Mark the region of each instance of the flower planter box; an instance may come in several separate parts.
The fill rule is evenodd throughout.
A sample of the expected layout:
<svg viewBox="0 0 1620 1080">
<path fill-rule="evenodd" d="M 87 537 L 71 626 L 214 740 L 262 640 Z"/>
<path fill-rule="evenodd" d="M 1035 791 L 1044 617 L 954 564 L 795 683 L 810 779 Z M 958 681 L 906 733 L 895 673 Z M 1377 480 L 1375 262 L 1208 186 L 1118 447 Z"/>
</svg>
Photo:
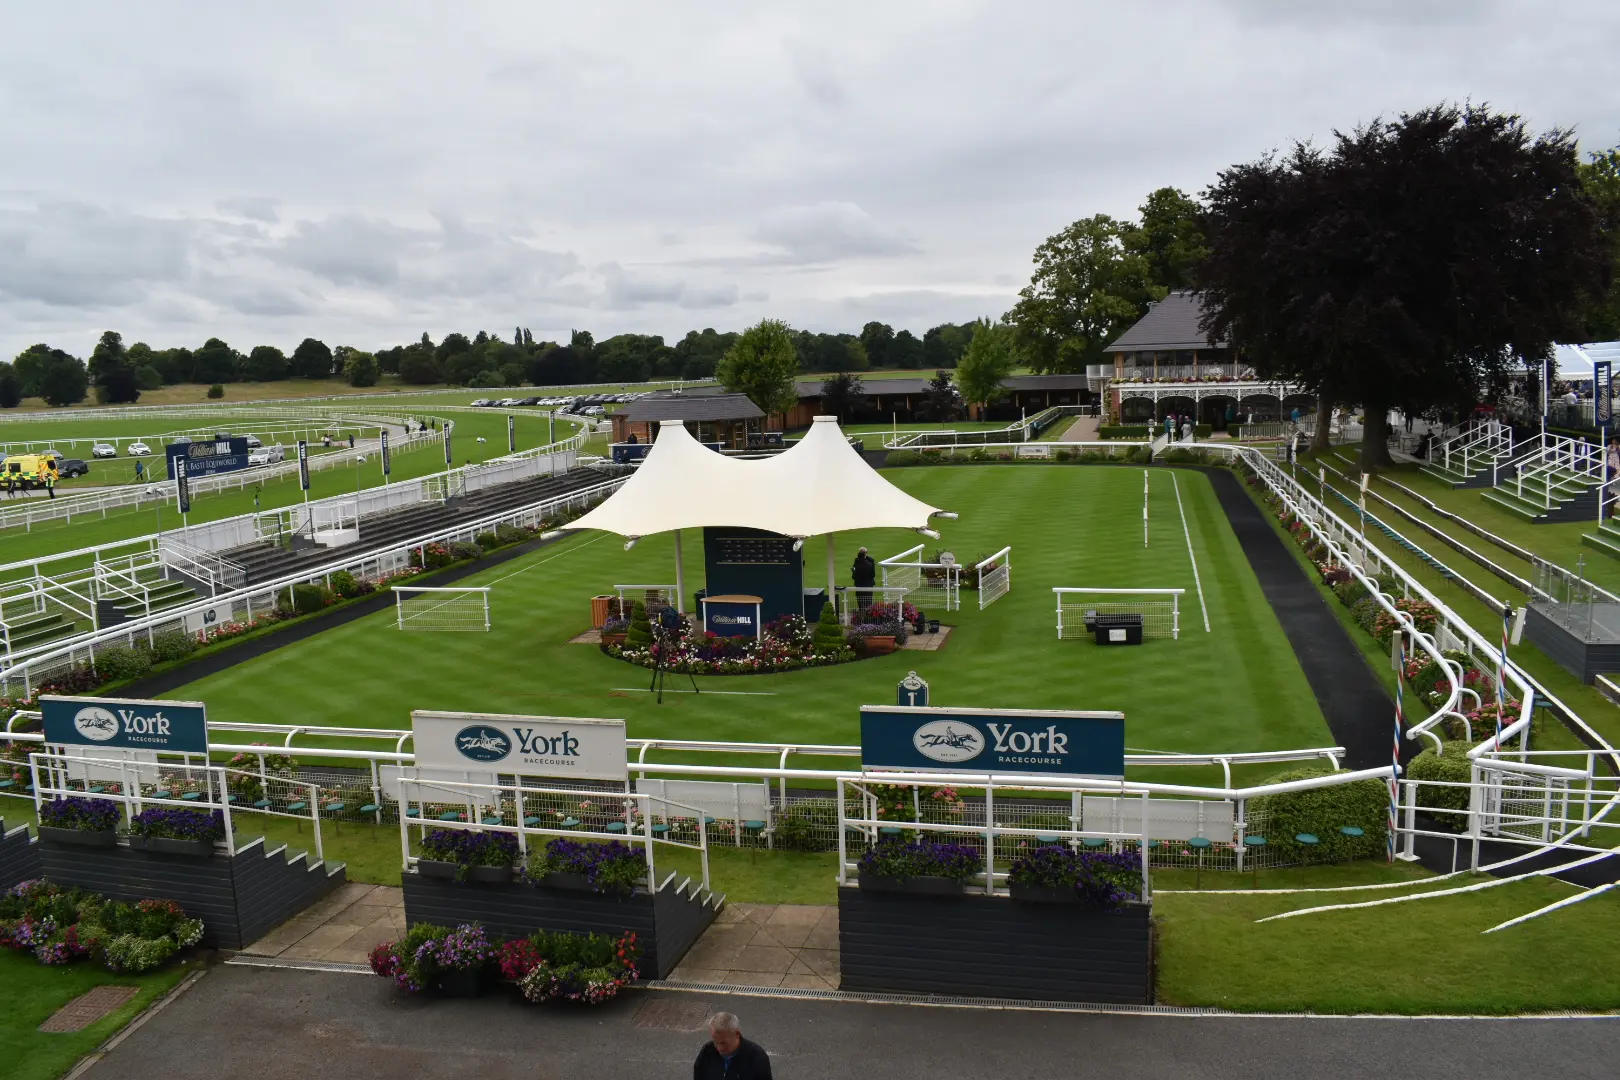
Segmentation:
<svg viewBox="0 0 1620 1080">
<path fill-rule="evenodd" d="M 129 846 L 133 849 L 163 854 L 172 854 L 193 857 L 212 857 L 215 853 L 215 842 L 211 840 L 198 840 L 132 835 L 128 837 Z"/>
<path fill-rule="evenodd" d="M 1053 886 L 1010 883 L 1009 890 L 1012 900 L 1018 902 L 1079 905 L 1081 901 L 1078 893 L 1072 885 Z"/>
<path fill-rule="evenodd" d="M 442 973 L 438 978 L 438 990 L 444 996 L 450 998 L 474 998 L 482 996 L 488 981 L 483 971 L 471 970 L 468 971 L 450 971 Z"/>
<path fill-rule="evenodd" d="M 92 831 L 40 825 L 38 831 L 41 839 L 61 844 L 85 847 L 108 848 L 115 846 L 117 841 L 117 834 L 115 830 Z"/>
<path fill-rule="evenodd" d="M 1151 910 L 1146 904 L 1130 904 L 1120 911 L 1100 912 L 1082 905 L 1020 902 L 971 890 L 958 897 L 918 895 L 863 888 L 839 889 L 841 989 L 848 991 L 933 994 L 1148 1005 L 1153 999 Z"/>
<path fill-rule="evenodd" d="M 499 884 L 510 883 L 513 879 L 514 872 L 512 866 L 498 866 L 476 865 L 468 868 L 468 881 L 484 884 Z"/>
<path fill-rule="evenodd" d="M 454 881 L 458 876 L 459 864 L 454 862 L 423 859 L 418 859 L 416 866 L 417 872 L 424 877 L 442 880 Z"/>
<path fill-rule="evenodd" d="M 863 890 L 928 895 L 961 896 L 964 892 L 964 883 L 952 879 L 934 876 L 915 876 L 907 878 L 898 878 L 862 872 L 859 876 L 859 885 Z"/>
<path fill-rule="evenodd" d="M 888 655 L 897 650 L 897 639 L 893 636 L 873 636 L 865 639 L 864 643 L 866 652 L 870 655 Z"/>
<path fill-rule="evenodd" d="M 541 888 L 577 892 L 595 892 L 588 878 L 583 874 L 552 872 L 534 881 L 535 886 Z"/>
<path fill-rule="evenodd" d="M 602 647 L 623 647 L 627 635 L 623 633 L 613 633 L 611 634 L 602 634 L 600 640 Z"/>
</svg>

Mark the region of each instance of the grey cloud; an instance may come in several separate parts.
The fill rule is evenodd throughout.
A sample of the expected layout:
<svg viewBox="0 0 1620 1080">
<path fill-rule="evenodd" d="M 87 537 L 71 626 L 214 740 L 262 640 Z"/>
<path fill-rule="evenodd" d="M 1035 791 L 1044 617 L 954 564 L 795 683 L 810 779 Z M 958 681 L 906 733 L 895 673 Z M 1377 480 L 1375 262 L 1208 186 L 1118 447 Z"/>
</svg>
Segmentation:
<svg viewBox="0 0 1620 1080">
<path fill-rule="evenodd" d="M 787 43 L 786 49 L 794 75 L 810 99 L 825 108 L 840 109 L 847 103 L 848 96 L 836 69 L 836 61 L 831 51 L 812 46 L 801 40 L 795 39 Z"/>
<path fill-rule="evenodd" d="M 190 271 L 189 246 L 193 227 L 185 221 L 132 214 L 81 203 L 45 204 L 30 210 L 0 210 L 0 295 L 66 307 L 116 307 L 131 304 L 146 296 L 155 283 L 182 281 Z"/>
<path fill-rule="evenodd" d="M 770 215 L 754 232 L 755 240 L 783 249 L 790 259 L 806 262 L 829 262 L 853 256 L 891 256 L 917 253 L 918 247 L 897 231 L 885 227 L 854 202 L 828 201 L 811 205 L 787 207 Z"/>
<path fill-rule="evenodd" d="M 616 264 L 609 264 L 601 269 L 605 287 L 603 298 L 605 307 L 616 310 L 633 309 L 649 305 L 676 304 L 683 308 L 702 309 L 729 307 L 737 303 L 738 291 L 735 285 L 691 285 L 682 281 L 627 271 Z"/>
<path fill-rule="evenodd" d="M 219 212 L 228 217 L 234 217 L 272 224 L 278 221 L 278 200 L 266 197 L 238 197 L 218 201 L 215 205 Z"/>
<path fill-rule="evenodd" d="M 266 250 L 267 256 L 287 266 L 303 270 L 337 284 L 380 286 L 390 285 L 400 278 L 400 260 L 420 241 L 416 233 L 380 220 L 352 214 L 346 214 L 320 221 L 304 221 L 297 224 L 292 233 Z"/>
</svg>

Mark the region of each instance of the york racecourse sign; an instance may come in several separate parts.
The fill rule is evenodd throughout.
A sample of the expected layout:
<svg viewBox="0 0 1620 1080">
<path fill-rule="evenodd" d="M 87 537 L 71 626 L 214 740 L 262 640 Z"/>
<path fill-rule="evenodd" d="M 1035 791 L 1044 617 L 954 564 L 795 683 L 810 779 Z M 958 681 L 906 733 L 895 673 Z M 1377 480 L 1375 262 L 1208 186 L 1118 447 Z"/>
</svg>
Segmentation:
<svg viewBox="0 0 1620 1080">
<path fill-rule="evenodd" d="M 862 767 L 1007 774 L 1034 773 L 1083 777 L 1122 778 L 1124 773 L 1124 717 L 1118 712 L 988 709 L 983 710 L 894 706 L 863 706 L 861 710 Z"/>
</svg>

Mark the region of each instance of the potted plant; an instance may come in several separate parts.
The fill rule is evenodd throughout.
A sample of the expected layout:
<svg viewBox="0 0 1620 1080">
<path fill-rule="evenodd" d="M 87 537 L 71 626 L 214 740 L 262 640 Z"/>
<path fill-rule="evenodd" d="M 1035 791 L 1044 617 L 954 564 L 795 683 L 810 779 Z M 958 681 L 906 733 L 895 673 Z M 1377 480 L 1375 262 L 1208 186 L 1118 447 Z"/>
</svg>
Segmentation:
<svg viewBox="0 0 1620 1080">
<path fill-rule="evenodd" d="M 908 843 L 887 839 L 864 854 L 858 866 L 858 878 L 861 889 L 866 890 L 946 895 L 960 895 L 966 882 L 983 873 L 983 858 L 977 850 L 961 844 L 939 843 L 924 840 Z"/>
<path fill-rule="evenodd" d="M 39 833 L 41 838 L 59 843 L 93 847 L 113 847 L 117 840 L 118 805 L 108 800 L 76 797 L 65 797 L 42 803 L 39 818 Z"/>
<path fill-rule="evenodd" d="M 534 1003 L 567 1001 L 590 1005 L 605 1004 L 638 977 L 637 962 L 641 952 L 635 932 L 628 932 L 617 938 L 595 933 L 550 932 L 541 929 L 530 938 L 509 943 L 502 949 L 502 973 L 518 983 L 525 999 Z"/>
<path fill-rule="evenodd" d="M 500 953 L 478 924 L 464 924 L 452 930 L 424 922 L 413 927 L 400 940 L 379 945 L 369 955 L 371 968 L 375 974 L 393 979 L 400 989 L 416 994 L 434 988 L 447 997 L 477 997 L 486 989 Z"/>
<path fill-rule="evenodd" d="M 216 843 L 224 838 L 223 812 L 216 810 L 170 807 L 153 807 L 135 815 L 131 820 L 129 838 L 131 847 L 155 852 L 208 858 L 214 854 Z"/>
<path fill-rule="evenodd" d="M 1014 901 L 1073 904 L 1099 910 L 1115 911 L 1140 898 L 1142 889 L 1140 857 L 1132 854 L 1101 851 L 1076 851 L 1064 845 L 1047 845 L 1026 851 L 1015 858 L 1009 867 L 1008 882 L 1010 895 Z"/>
<path fill-rule="evenodd" d="M 603 622 L 600 629 L 600 643 L 604 647 L 622 646 L 625 642 L 629 624 L 629 620 L 618 617 L 612 617 Z"/>
<path fill-rule="evenodd" d="M 646 880 L 646 865 L 642 853 L 616 840 L 604 844 L 576 842 L 562 837 L 548 843 L 544 850 L 531 855 L 527 869 L 528 878 L 534 885 L 545 888 L 627 895 Z"/>
<path fill-rule="evenodd" d="M 512 834 L 450 829 L 433 829 L 422 838 L 417 865 L 418 872 L 424 876 L 446 880 L 486 883 L 507 883 L 513 879 L 513 866 L 517 862 L 518 846 L 516 838 Z"/>
</svg>

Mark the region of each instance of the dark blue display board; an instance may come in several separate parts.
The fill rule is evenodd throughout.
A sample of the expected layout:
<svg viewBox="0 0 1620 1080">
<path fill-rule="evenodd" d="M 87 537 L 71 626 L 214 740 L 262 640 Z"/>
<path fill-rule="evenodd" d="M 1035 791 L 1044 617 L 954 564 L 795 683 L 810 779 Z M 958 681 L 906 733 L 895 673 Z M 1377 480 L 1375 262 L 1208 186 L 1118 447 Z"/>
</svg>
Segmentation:
<svg viewBox="0 0 1620 1080">
<path fill-rule="evenodd" d="M 802 552 L 793 550 L 793 538 L 765 531 L 733 527 L 705 527 L 704 532 L 706 591 L 708 595 L 743 594 L 761 596 L 761 616 L 765 624 L 788 614 L 803 614 L 804 605 Z M 724 498 L 726 493 L 716 492 L 713 497 Z"/>
<path fill-rule="evenodd" d="M 233 436 L 222 440 L 207 440 L 170 444 L 164 448 L 170 478 L 176 476 L 175 459 L 185 458 L 187 476 L 194 480 L 199 477 L 240 470 L 248 467 L 249 448 L 246 437 Z"/>
<path fill-rule="evenodd" d="M 705 631 L 723 637 L 744 637 L 757 638 L 761 636 L 762 628 L 759 623 L 760 606 L 750 602 L 729 602 L 707 597 L 702 603 Z"/>
<path fill-rule="evenodd" d="M 46 743 L 85 746 L 98 746 L 170 752 L 207 753 L 208 743 L 204 704 L 198 703 L 106 698 L 60 697 L 46 695 L 39 699 Z"/>
<path fill-rule="evenodd" d="M 964 709 L 885 706 L 861 706 L 862 767 L 1005 774 L 1032 773 L 1119 779 L 1124 776 L 1124 718 L 1122 713 L 1033 710 Z"/>
</svg>

